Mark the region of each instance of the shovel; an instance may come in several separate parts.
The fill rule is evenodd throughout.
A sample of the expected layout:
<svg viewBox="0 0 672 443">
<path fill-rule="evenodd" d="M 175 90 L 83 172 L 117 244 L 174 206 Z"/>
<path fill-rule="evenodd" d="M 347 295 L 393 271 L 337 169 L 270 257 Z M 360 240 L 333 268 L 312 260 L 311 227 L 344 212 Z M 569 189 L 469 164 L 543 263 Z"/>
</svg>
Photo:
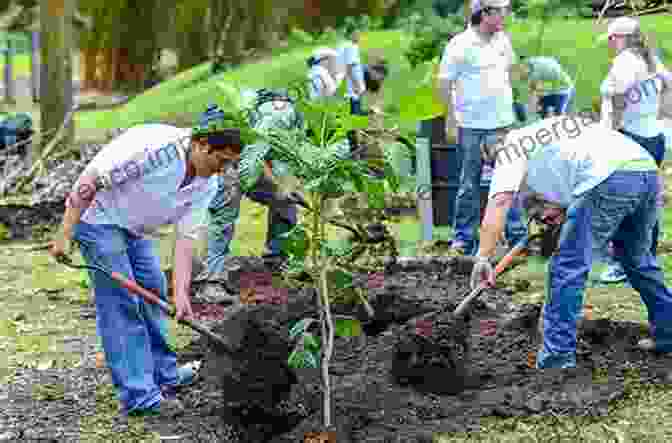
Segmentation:
<svg viewBox="0 0 672 443">
<path fill-rule="evenodd" d="M 495 277 L 497 277 L 512 269 L 511 265 L 514 259 L 526 251 L 530 243 L 542 237 L 542 233 L 527 236 L 514 246 L 504 257 L 500 259 L 494 269 Z M 487 283 L 483 283 L 475 288 L 464 298 L 453 312 L 452 317 L 459 318 L 466 314 L 466 313 L 473 303 L 489 285 Z M 435 315 L 436 311 L 423 315 L 420 319 L 425 319 Z"/>
<path fill-rule="evenodd" d="M 68 267 L 75 269 L 81 269 L 101 272 L 116 282 L 122 287 L 140 296 L 147 302 L 157 305 L 166 313 L 174 319 L 176 313 L 175 307 L 162 300 L 154 293 L 142 287 L 133 281 L 116 272 L 111 272 L 101 266 L 95 265 L 75 265 L 69 257 L 62 257 L 57 260 Z M 225 353 L 234 353 L 233 346 L 223 337 L 216 334 L 206 327 L 190 319 L 180 319 L 178 323 L 185 325 L 207 337 L 219 346 Z"/>
</svg>

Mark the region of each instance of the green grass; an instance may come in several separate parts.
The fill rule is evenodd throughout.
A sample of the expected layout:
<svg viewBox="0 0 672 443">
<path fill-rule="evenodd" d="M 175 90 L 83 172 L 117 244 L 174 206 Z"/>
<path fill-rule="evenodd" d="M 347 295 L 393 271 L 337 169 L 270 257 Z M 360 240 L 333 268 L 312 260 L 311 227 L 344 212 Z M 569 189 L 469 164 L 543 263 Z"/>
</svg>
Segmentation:
<svg viewBox="0 0 672 443">
<path fill-rule="evenodd" d="M 25 54 L 21 53 L 23 54 L 18 54 L 13 57 L 12 64 L 14 78 L 31 76 L 30 75 L 31 70 L 30 65 L 30 54 Z M 0 72 L 4 76 L 5 61 L 4 56 L 0 56 Z"/>
<path fill-rule="evenodd" d="M 120 109 L 83 113 L 78 116 L 78 127 L 86 128 L 93 127 L 105 129 L 152 121 L 175 120 L 189 124 L 207 105 L 219 96 L 217 82 L 225 82 L 254 88 L 263 87 L 285 87 L 290 80 L 304 77 L 306 73 L 305 60 L 311 52 L 312 47 L 304 47 L 252 63 L 246 64 L 237 69 L 214 76 L 209 76 L 209 62 L 184 72 L 137 97 Z M 541 53 L 536 55 L 556 56 L 572 77 L 578 73 L 576 103 L 581 108 L 589 107 L 593 96 L 598 95 L 600 84 L 607 72 L 610 61 L 606 42 L 598 45 L 595 40 L 598 34 L 592 20 L 579 19 L 554 21 L 546 25 Z M 365 61 L 369 51 L 376 50 L 388 59 L 391 71 L 383 91 L 386 111 L 398 115 L 400 101 L 424 75 L 423 70 L 412 70 L 403 55 L 410 42 L 409 36 L 398 30 L 366 33 L 361 46 Z M 518 22 L 509 27 L 516 51 L 534 56 L 539 25 L 533 22 Z M 656 40 L 661 47 L 672 53 L 672 19 L 662 15 L 641 17 L 644 32 L 655 32 Z M 412 128 L 414 123 L 406 123 L 405 127 Z"/>
</svg>

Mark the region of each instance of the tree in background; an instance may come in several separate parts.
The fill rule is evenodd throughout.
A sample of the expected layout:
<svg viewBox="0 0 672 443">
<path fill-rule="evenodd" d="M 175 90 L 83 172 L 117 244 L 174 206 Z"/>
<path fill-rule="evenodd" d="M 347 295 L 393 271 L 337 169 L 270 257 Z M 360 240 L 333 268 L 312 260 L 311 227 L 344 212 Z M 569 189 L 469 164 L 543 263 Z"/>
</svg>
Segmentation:
<svg viewBox="0 0 672 443">
<path fill-rule="evenodd" d="M 41 81 L 43 85 L 40 89 L 41 119 L 40 129 L 43 134 L 47 133 L 46 140 L 51 139 L 62 125 L 68 113 L 73 106 L 72 69 L 73 34 L 73 20 L 76 8 L 74 0 L 40 0 L 41 50 L 42 64 Z M 69 144 L 74 140 L 74 119 L 72 119 L 63 136 L 62 143 Z M 33 143 L 33 158 L 39 153 L 40 147 Z"/>
</svg>

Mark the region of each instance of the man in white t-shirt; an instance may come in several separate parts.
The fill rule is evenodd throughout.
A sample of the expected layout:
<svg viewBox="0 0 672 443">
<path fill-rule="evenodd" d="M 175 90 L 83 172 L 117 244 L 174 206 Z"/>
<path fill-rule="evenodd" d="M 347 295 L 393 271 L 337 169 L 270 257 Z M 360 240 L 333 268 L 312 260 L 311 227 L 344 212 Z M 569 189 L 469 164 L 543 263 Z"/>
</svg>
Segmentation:
<svg viewBox="0 0 672 443">
<path fill-rule="evenodd" d="M 352 26 L 346 28 L 346 38 L 349 40 L 340 47 L 340 62 L 345 67 L 346 73 L 347 88 L 346 97 L 349 99 L 351 107 L 351 115 L 362 115 L 361 102 L 361 97 L 365 92 L 364 75 L 363 66 L 361 61 L 359 45 L 360 37 L 360 32 Z"/>
<path fill-rule="evenodd" d="M 238 161 L 243 145 L 240 129 L 233 127 L 235 120 L 216 107 L 210 107 L 206 113 L 208 125 L 190 130 L 162 124 L 145 124 L 132 127 L 104 147 L 85 168 L 67 199 L 61 233 L 55 238 L 50 253 L 58 259 L 69 253 L 72 240 L 76 240 L 85 262 L 122 274 L 167 301 L 167 282 L 150 235 L 166 224 L 175 224 L 177 229 L 173 291 L 178 320 L 191 317 L 190 290 L 194 242 L 207 226 L 207 207 L 217 191 L 216 175 L 231 161 Z M 98 332 L 101 336 L 106 365 L 110 372 L 124 412 L 130 415 L 160 414 L 167 417 L 178 416 L 185 411 L 176 396 L 177 388 L 192 382 L 199 365 L 188 365 L 178 368 L 176 353 L 169 344 L 167 316 L 159 307 L 143 300 L 101 272 L 91 272 L 90 276 L 94 286 Z"/>
<path fill-rule="evenodd" d="M 504 18 L 510 11 L 509 0 L 474 0 L 472 4 L 471 27 L 449 41 L 442 56 L 438 77 L 441 93 L 448 109 L 448 120 L 458 122 L 458 140 L 462 153 L 462 165 L 459 188 L 455 203 L 454 238 L 453 247 L 471 254 L 475 249 L 475 233 L 480 217 L 480 188 L 482 169 L 481 146 L 485 143 L 494 144 L 497 131 L 508 127 L 514 123 L 513 99 L 510 71 L 516 59 L 509 36 L 504 32 Z M 521 211 L 515 207 L 510 213 L 510 218 L 507 228 L 507 239 L 511 245 L 526 237 L 526 227 L 521 220 Z M 454 138 L 454 134 L 449 134 L 449 139 Z"/>
<path fill-rule="evenodd" d="M 616 259 L 622 264 L 634 289 L 638 291 L 648 311 L 652 339 L 641 339 L 638 345 L 643 351 L 672 352 L 672 292 L 665 285 L 663 271 L 650 250 L 651 230 L 656 221 L 656 200 L 661 191 L 654 159 L 642 146 L 619 132 L 596 123 L 596 118 L 568 115 L 541 120 L 529 126 L 510 132 L 504 141 L 494 150 L 497 163 L 493 175 L 489 201 L 481 228 L 481 241 L 471 280 L 472 286 L 494 284 L 495 275 L 490 263 L 507 214 L 519 191 L 524 190 L 523 203 L 531 217 L 550 225 L 562 225 L 557 250 L 550 260 L 546 302 L 543 311 L 543 343 L 537 355 L 537 368 L 566 368 L 576 366 L 576 336 L 577 320 L 583 304 L 583 292 L 593 261 L 605 257 L 608 241 L 612 240 L 617 247 Z M 605 145 L 610 149 L 594 149 Z"/>
</svg>

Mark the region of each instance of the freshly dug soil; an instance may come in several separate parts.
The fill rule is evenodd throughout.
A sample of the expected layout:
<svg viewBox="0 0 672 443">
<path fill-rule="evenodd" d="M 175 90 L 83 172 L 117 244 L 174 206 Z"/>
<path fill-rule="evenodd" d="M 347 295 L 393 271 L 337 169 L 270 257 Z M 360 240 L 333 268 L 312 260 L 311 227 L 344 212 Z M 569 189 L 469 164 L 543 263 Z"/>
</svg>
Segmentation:
<svg viewBox="0 0 672 443">
<path fill-rule="evenodd" d="M 405 262 L 386 275 L 382 287 L 370 290 L 370 298 L 378 318 L 368 325 L 365 336 L 350 340 L 337 338 L 335 356 L 332 360 L 333 416 L 339 442 L 428 442 L 434 432 L 478 431 L 480 418 L 492 415 L 506 417 L 540 414 L 604 415 L 610 402 L 624 394 L 624 375 L 634 369 L 642 381 L 659 382 L 672 365 L 672 359 L 635 350 L 636 341 L 646 335 L 641 324 L 606 320 L 585 321 L 580 329 L 577 370 L 539 371 L 527 367 L 527 353 L 536 348 L 532 341 L 540 306 L 528 305 L 517 308 L 509 302 L 510 294 L 504 290 L 489 290 L 475 303 L 472 315 L 465 319 L 465 336 L 469 344 L 469 360 L 464 362 L 464 377 L 458 380 L 445 371 L 428 372 L 424 385 L 399 385 L 392 374 L 399 341 L 417 317 L 440 307 L 451 311 L 468 292 L 466 271 L 444 259 L 423 263 Z M 180 442 L 250 442 L 301 443 L 306 433 L 322 430 L 322 400 L 319 370 L 294 370 L 295 380 L 285 373 L 269 374 L 262 379 L 264 363 L 254 366 L 246 357 L 276 354 L 275 365 L 289 348 L 283 338 L 294 320 L 316 314 L 309 291 L 288 290 L 289 304 L 260 304 L 246 311 L 258 326 L 236 336 L 231 329 L 231 312 L 226 318 L 207 323 L 213 329 L 241 343 L 242 360 L 222 358 L 205 338 L 196 339 L 179 357 L 181 362 L 203 359 L 203 377 L 179 394 L 189 413 L 178 419 L 146 419 L 147 427 L 166 437 L 180 435 Z M 57 374 L 58 381 L 67 389 L 65 399 L 28 400 L 30 385 L 24 381 L 0 388 L 0 428 L 24 440 L 28 435 L 63 441 L 76 434 L 80 414 L 89 413 L 96 407 L 93 393 L 102 373 L 92 365 Z M 249 375 L 257 384 L 236 386 L 231 379 L 233 363 L 248 363 Z M 277 398 L 266 404 L 258 399 L 269 398 L 267 389 L 284 385 Z M 607 375 L 597 380 L 592 375 L 593 368 L 603 368 Z M 256 389 L 260 396 L 244 398 L 245 392 Z M 120 418 L 114 426 L 123 429 L 125 421 Z M 335 306 L 336 311 L 348 312 L 347 306 Z M 29 379 L 39 383 L 39 375 L 32 374 Z M 275 338 L 273 346 L 261 340 Z"/>
</svg>

